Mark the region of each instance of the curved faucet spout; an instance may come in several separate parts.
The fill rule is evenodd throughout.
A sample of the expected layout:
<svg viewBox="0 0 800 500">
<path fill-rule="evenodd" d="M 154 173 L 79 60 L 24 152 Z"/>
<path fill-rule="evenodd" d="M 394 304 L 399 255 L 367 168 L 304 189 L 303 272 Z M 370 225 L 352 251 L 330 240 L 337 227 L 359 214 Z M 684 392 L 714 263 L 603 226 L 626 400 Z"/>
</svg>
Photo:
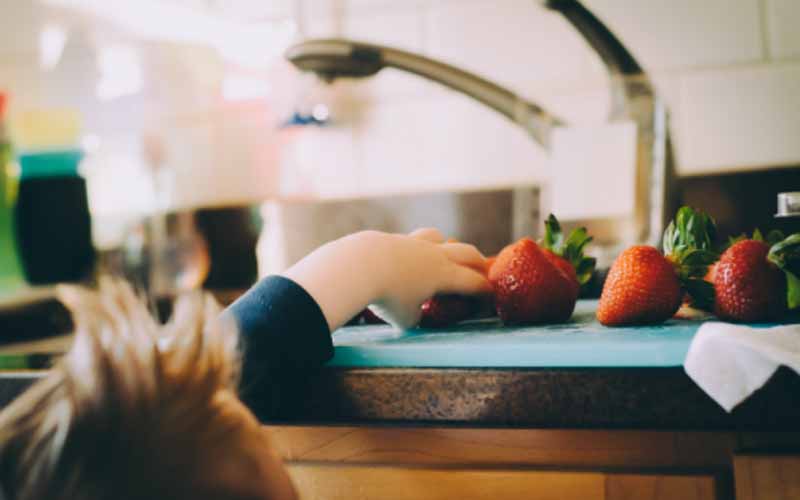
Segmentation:
<svg viewBox="0 0 800 500">
<path fill-rule="evenodd" d="M 314 72 L 324 79 L 331 80 L 340 77 L 363 77 L 370 76 L 387 67 L 397 68 L 426 78 L 463 93 L 497 111 L 528 131 L 533 138 L 545 148 L 549 147 L 549 135 L 555 125 L 564 125 L 562 121 L 536 104 L 503 87 L 474 74 L 439 61 L 406 51 L 378 45 L 341 39 L 318 39 L 298 43 L 287 50 L 286 57 L 301 70 Z"/>
</svg>

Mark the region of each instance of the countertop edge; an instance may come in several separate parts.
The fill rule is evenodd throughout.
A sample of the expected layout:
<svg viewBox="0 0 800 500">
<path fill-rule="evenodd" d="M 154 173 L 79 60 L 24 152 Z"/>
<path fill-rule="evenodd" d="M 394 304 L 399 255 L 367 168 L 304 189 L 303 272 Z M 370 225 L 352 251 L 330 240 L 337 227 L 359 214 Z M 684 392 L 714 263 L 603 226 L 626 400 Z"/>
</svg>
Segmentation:
<svg viewBox="0 0 800 500">
<path fill-rule="evenodd" d="M 301 373 L 282 373 L 271 387 L 258 388 L 249 395 L 247 402 L 262 422 L 277 424 L 366 425 L 439 425 L 466 427 L 670 430 L 800 431 L 800 376 L 786 368 L 779 369 L 767 384 L 731 413 L 727 413 L 696 386 L 681 368 L 563 368 L 559 369 L 385 368 L 324 368 Z M 0 372 L 0 405 L 4 406 L 47 372 L 43 371 Z"/>
</svg>

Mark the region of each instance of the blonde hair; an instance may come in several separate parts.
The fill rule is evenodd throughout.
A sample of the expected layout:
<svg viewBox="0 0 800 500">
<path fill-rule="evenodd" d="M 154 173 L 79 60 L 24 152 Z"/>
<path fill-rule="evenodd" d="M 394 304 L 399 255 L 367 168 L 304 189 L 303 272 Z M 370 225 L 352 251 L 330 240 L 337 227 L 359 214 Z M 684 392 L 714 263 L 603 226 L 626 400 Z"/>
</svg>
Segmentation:
<svg viewBox="0 0 800 500">
<path fill-rule="evenodd" d="M 219 320 L 220 309 L 211 296 L 198 294 L 179 300 L 169 324 L 160 325 L 127 284 L 105 282 L 97 293 L 75 288 L 61 290 L 61 298 L 72 311 L 76 329 L 73 347 L 44 378 L 0 413 L 0 482 L 7 499 L 91 499 L 198 498 L 197 492 L 213 492 L 214 464 L 207 456 L 225 453 L 225 446 L 242 428 L 241 418 L 232 418 L 226 402 L 236 397 L 239 369 L 235 330 Z"/>
</svg>

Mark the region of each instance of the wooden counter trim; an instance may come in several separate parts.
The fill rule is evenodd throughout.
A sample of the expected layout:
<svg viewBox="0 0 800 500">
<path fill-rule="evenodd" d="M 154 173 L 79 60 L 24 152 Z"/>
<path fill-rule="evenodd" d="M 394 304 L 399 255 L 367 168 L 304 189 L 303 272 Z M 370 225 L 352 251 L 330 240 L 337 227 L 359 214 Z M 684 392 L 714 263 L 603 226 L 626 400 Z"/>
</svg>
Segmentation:
<svg viewBox="0 0 800 500">
<path fill-rule="evenodd" d="M 732 433 L 712 432 L 609 431 L 579 430 L 463 429 L 424 427 L 328 427 L 306 426 L 267 426 L 267 430 L 280 454 L 288 462 L 330 462 L 340 464 L 416 464 L 457 466 L 462 465 L 486 465 L 621 469 L 730 469 L 738 437 Z"/>
<path fill-rule="evenodd" d="M 447 470 L 399 466 L 391 467 L 312 465 L 289 465 L 289 473 L 300 495 L 304 500 L 362 500 L 390 498 L 394 500 L 496 499 L 513 500 L 517 499 L 536 500 L 606 500 L 604 474 L 596 473 L 544 472 L 538 471 L 458 469 Z"/>
<path fill-rule="evenodd" d="M 507 500 L 716 500 L 730 497 L 719 488 L 717 479 L 711 474 L 618 474 L 593 471 L 581 472 L 514 469 L 494 469 L 460 468 L 446 469 L 412 466 L 384 466 L 309 464 L 289 464 L 288 471 L 301 497 L 306 500 L 365 500 L 390 498 L 394 500 L 442 500 L 446 499 L 475 500 L 500 499 Z"/>
</svg>

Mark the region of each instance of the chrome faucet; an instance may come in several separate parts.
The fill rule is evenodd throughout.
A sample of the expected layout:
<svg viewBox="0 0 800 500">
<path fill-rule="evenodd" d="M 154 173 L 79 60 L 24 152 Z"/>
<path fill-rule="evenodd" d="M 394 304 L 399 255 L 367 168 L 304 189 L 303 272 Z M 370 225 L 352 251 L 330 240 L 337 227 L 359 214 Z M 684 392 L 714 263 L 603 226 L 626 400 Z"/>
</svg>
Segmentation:
<svg viewBox="0 0 800 500">
<path fill-rule="evenodd" d="M 675 204 L 671 198 L 672 169 L 665 108 L 656 95 L 650 80 L 633 57 L 605 25 L 577 0 L 538 0 L 546 7 L 562 14 L 585 39 L 603 61 L 610 77 L 611 105 L 609 121 L 633 121 L 637 128 L 635 197 L 634 212 L 630 218 L 598 219 L 577 222 L 595 229 L 596 240 L 613 256 L 621 247 L 637 243 L 657 244 Z M 341 39 L 318 39 L 301 42 L 289 48 L 285 56 L 300 70 L 313 72 L 328 82 L 341 77 L 361 78 L 374 75 L 383 68 L 390 67 L 413 73 L 459 91 L 497 111 L 525 130 L 543 147 L 549 148 L 551 131 L 565 122 L 542 108 L 511 91 L 481 77 L 450 65 L 410 52 L 378 45 Z"/>
<path fill-rule="evenodd" d="M 384 68 L 389 67 L 409 72 L 437 82 L 465 94 L 493 109 L 528 131 L 535 140 L 545 148 L 549 147 L 549 135 L 554 125 L 562 125 L 563 121 L 559 120 L 536 104 L 526 100 L 513 92 L 481 77 L 445 63 L 403 50 L 371 44 L 340 39 L 318 39 L 303 42 L 292 47 L 287 51 L 286 56 L 294 65 L 303 70 L 313 72 L 326 81 L 332 81 L 340 77 L 361 77 L 372 76 Z"/>
</svg>

